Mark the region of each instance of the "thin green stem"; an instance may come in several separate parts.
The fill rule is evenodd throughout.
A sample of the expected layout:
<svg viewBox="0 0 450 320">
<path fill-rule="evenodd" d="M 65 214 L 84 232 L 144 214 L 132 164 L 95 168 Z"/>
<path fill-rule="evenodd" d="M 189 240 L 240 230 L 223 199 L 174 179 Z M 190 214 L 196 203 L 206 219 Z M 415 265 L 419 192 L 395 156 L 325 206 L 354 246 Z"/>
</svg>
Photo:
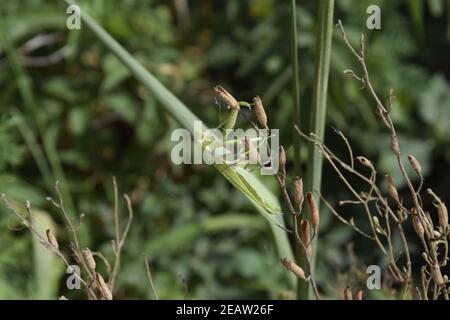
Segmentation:
<svg viewBox="0 0 450 320">
<path fill-rule="evenodd" d="M 317 35 L 317 43 L 315 81 L 312 107 L 310 111 L 310 122 L 308 131 L 314 133 L 322 142 L 324 137 L 326 114 L 328 81 L 330 62 L 332 40 L 333 26 L 334 0 L 319 0 L 319 15 Z M 322 157 L 318 148 L 310 144 L 308 153 L 309 157 L 306 171 L 308 174 L 305 178 L 305 191 L 312 191 L 310 192 L 320 191 L 321 187 L 322 167 Z M 305 288 L 305 283 L 299 283 L 298 296 L 301 299 L 308 299 L 312 296 L 310 288 Z M 317 249 L 317 237 L 313 240 L 312 269 L 315 265 Z M 303 263 L 305 259 L 301 259 L 301 267 Z"/>
<path fill-rule="evenodd" d="M 239 109 L 232 109 L 228 117 L 224 127 L 224 130 L 229 130 L 234 129 L 237 119 L 239 113 Z"/>
<path fill-rule="evenodd" d="M 297 14 L 297 9 L 296 0 L 291 0 L 291 51 L 292 49 L 291 57 L 292 61 L 293 91 L 294 117 L 294 126 L 296 125 L 300 127 L 300 92 L 298 50 Z M 300 139 L 297 133 L 293 129 L 293 137 L 294 159 L 294 167 L 295 175 L 300 176 L 301 174 L 301 168 Z"/>
</svg>

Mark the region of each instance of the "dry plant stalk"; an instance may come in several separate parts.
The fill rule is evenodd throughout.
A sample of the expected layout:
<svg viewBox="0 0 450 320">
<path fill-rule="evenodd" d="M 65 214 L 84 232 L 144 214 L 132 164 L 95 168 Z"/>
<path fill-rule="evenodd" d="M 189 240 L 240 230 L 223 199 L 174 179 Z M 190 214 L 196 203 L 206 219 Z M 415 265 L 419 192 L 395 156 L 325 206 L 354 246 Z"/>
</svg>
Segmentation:
<svg viewBox="0 0 450 320">
<path fill-rule="evenodd" d="M 114 196 L 114 210 L 113 210 L 115 229 L 115 239 L 112 243 L 114 255 L 114 260 L 113 269 L 103 254 L 99 252 L 92 252 L 89 248 L 81 249 L 80 246 L 77 232 L 82 220 L 76 227 L 70 219 L 65 208 L 62 195 L 57 181 L 55 188 L 58 201 L 48 196 L 47 200 L 60 211 L 69 230 L 72 236 L 71 242 L 69 245 L 69 250 L 77 263 L 81 266 L 81 274 L 73 273 L 84 287 L 86 291 L 88 299 L 93 300 L 97 300 L 101 299 L 108 300 L 113 300 L 114 284 L 120 268 L 120 261 L 121 253 L 133 220 L 133 212 L 130 199 L 126 194 L 124 197 L 127 205 L 128 219 L 124 231 L 120 233 L 119 217 L 118 194 L 117 184 L 115 178 L 113 178 Z M 58 257 L 68 268 L 72 265 L 61 250 L 56 237 L 50 230 L 46 230 L 46 236 L 42 236 L 32 223 L 32 211 L 30 203 L 27 200 L 26 207 L 28 217 L 18 212 L 4 194 L 1 194 L 1 199 L 6 205 L 9 211 L 26 227 L 37 237 L 41 244 Z M 97 264 L 94 257 L 101 259 L 105 264 L 108 277 L 108 282 L 106 282 L 101 274 L 96 271 Z M 68 299 L 63 296 L 59 299 Z"/>
<path fill-rule="evenodd" d="M 442 268 L 446 266 L 449 259 L 448 252 L 449 229 L 447 208 L 438 196 L 429 188 L 427 192 L 436 208 L 436 214 L 427 212 L 422 203 L 422 197 L 421 188 L 423 184 L 422 167 L 413 155 L 408 155 L 408 163 L 420 179 L 420 183 L 416 188 L 407 173 L 403 160 L 396 130 L 390 115 L 394 96 L 392 88 L 388 95 L 386 107 L 379 97 L 372 85 L 365 60 L 364 36 L 361 34 L 359 51 L 353 48 L 348 39 L 340 20 L 337 25 L 341 32 L 344 42 L 358 61 L 362 69 L 362 76 L 357 76 L 354 71 L 347 69 L 344 73 L 363 83 L 376 103 L 376 111 L 382 123 L 390 133 L 390 139 L 391 149 L 397 162 L 398 168 L 407 186 L 408 194 L 414 205 L 411 209 L 405 207 L 391 176 L 386 173 L 385 177 L 386 185 L 390 200 L 383 192 L 377 179 L 378 173 L 372 162 L 363 156 L 355 157 L 364 168 L 360 169 L 352 163 L 354 158 L 352 148 L 342 132 L 338 131 L 348 149 L 351 159 L 349 163 L 341 159 L 313 134 L 306 135 L 296 126 L 297 132 L 305 139 L 315 144 L 340 179 L 352 195 L 353 199 L 339 201 L 339 205 L 358 205 L 363 208 L 370 226 L 370 233 L 366 232 L 357 227 L 353 219 L 347 220 L 319 193 L 321 200 L 340 221 L 352 228 L 356 232 L 374 242 L 386 258 L 389 266 L 389 272 L 396 281 L 402 285 L 401 299 L 410 293 L 414 299 L 437 299 L 442 297 L 448 301 L 448 276 L 443 274 Z M 424 263 L 421 268 L 420 284 L 416 287 L 413 283 L 410 252 L 407 239 L 403 227 L 405 223 L 412 224 L 422 246 Z M 355 177 L 367 184 L 368 189 L 364 191 L 357 190 L 351 183 L 347 175 Z M 402 248 L 396 248 L 393 241 L 394 227 L 400 236 Z M 351 292 L 348 287 L 344 293 L 345 299 L 350 299 Z M 438 226 L 433 223 L 432 214 L 437 216 Z M 397 255 L 401 250 L 403 255 Z"/>
<path fill-rule="evenodd" d="M 128 218 L 127 223 L 123 232 L 121 236 L 120 232 L 119 213 L 118 195 L 118 191 L 117 182 L 115 177 L 113 177 L 114 197 L 114 214 L 115 236 L 115 240 L 111 242 L 112 247 L 115 257 L 114 263 L 112 271 L 109 275 L 108 282 L 111 288 L 111 291 L 113 291 L 115 282 L 120 268 L 120 263 L 121 253 L 127 237 L 130 228 L 133 220 L 133 211 L 131 203 L 131 200 L 127 194 L 124 194 L 124 198 L 127 206 Z"/>
<path fill-rule="evenodd" d="M 150 268 L 148 260 L 148 257 L 144 255 L 143 258 L 144 258 L 144 262 L 146 269 L 146 271 L 149 282 L 150 287 L 154 296 L 155 300 L 159 300 L 159 297 L 156 289 L 154 283 L 153 278 L 151 274 Z"/>
</svg>

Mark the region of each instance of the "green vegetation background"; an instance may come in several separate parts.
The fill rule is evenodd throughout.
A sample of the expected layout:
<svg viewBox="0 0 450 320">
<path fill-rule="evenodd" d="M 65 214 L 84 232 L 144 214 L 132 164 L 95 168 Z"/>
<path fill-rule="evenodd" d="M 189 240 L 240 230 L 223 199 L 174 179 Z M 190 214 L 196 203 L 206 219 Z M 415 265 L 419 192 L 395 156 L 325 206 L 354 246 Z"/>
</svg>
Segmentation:
<svg viewBox="0 0 450 320">
<path fill-rule="evenodd" d="M 29 200 L 39 211 L 40 221 L 57 224 L 59 242 L 67 244 L 61 217 L 44 199 L 53 193 L 54 181 L 60 180 L 69 206 L 85 216 L 80 228 L 83 245 L 112 256 L 110 242 L 114 234 L 112 214 L 112 175 L 117 177 L 121 193 L 130 193 L 135 209 L 135 220 L 124 250 L 116 298 L 151 298 L 142 257 L 148 255 L 160 298 L 276 298 L 290 291 L 284 271 L 279 265 L 268 225 L 246 199 L 209 166 L 176 166 L 170 162 L 170 134 L 177 125 L 86 28 L 69 32 L 65 26 L 66 6 L 63 1 L 21 0 L 0 2 L 0 190 L 16 201 Z M 226 109 L 216 102 L 211 88 L 220 83 L 241 100 L 249 100 L 255 95 L 261 95 L 267 110 L 270 126 L 282 130 L 282 144 L 290 147 L 293 112 L 289 39 L 290 1 L 263 0 L 193 1 L 131 0 L 80 1 L 81 5 L 201 118 L 211 127 L 219 126 Z M 366 33 L 368 61 L 373 83 L 382 95 L 395 88 L 397 97 L 392 113 L 400 132 L 400 142 L 405 154 L 413 153 L 423 165 L 427 181 L 448 204 L 450 199 L 450 59 L 449 0 L 379 1 L 337 0 L 334 19 L 342 19 L 351 39 L 357 41 L 359 32 Z M 335 149 L 346 151 L 333 131 L 333 127 L 342 130 L 350 139 L 356 154 L 363 154 L 377 163 L 381 172 L 389 172 L 402 188 L 389 147 L 389 138 L 375 120 L 374 107 L 358 83 L 343 75 L 342 70 L 357 66 L 336 31 L 333 41 L 330 75 L 326 141 Z M 4 208 L 0 206 L 0 298 L 55 298 L 60 294 L 80 298 L 80 292 L 66 290 L 64 268 L 55 265 Z M 317 276 L 321 289 L 329 297 L 337 297 L 349 281 L 356 287 L 364 284 L 364 266 L 384 263 L 369 244 L 358 237 L 323 210 L 317 264 Z M 301 105 L 309 106 L 313 79 L 317 1 L 302 1 L 298 9 Z M 329 168 L 324 167 L 323 191 L 332 201 L 348 197 Z M 366 9 L 371 3 L 381 6 L 382 30 L 366 30 Z M 44 66 L 36 66 L 36 57 L 47 56 L 66 45 L 68 56 Z M 48 45 L 29 52 L 30 38 L 50 34 L 57 40 Z M 370 298 L 390 297 L 390 290 L 367 292 Z M 278 193 L 274 181 L 268 177 L 266 184 Z M 418 247 L 412 243 L 413 255 L 419 260 Z M 389 287 L 389 279 L 384 276 L 384 288 Z M 186 9 L 175 4 L 189 3 Z"/>
</svg>

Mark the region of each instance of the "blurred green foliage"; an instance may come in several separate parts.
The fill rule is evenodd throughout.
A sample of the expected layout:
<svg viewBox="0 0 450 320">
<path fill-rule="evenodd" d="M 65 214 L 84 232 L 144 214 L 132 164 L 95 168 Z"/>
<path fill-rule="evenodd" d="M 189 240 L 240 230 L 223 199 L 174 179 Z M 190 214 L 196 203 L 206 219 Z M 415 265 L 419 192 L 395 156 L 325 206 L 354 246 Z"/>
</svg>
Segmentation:
<svg viewBox="0 0 450 320">
<path fill-rule="evenodd" d="M 269 227 L 244 197 L 208 166 L 174 166 L 170 160 L 170 134 L 177 124 L 165 115 L 152 97 L 132 78 L 124 67 L 85 29 L 69 31 L 65 28 L 66 7 L 63 1 L 21 0 L 1 2 L 0 87 L 0 190 L 16 201 L 30 200 L 34 207 L 44 210 L 61 226 L 62 218 L 44 199 L 53 193 L 53 184 L 58 179 L 66 182 L 66 192 L 78 215 L 84 212 L 82 245 L 105 252 L 112 259 L 111 241 L 114 234 L 112 211 L 113 198 L 111 176 L 117 176 L 121 192 L 129 192 L 133 201 L 136 219 L 125 247 L 118 283 L 118 298 L 150 298 L 142 255 L 149 256 L 155 283 L 161 298 L 183 298 L 186 280 L 188 298 L 276 298 L 279 292 L 290 290 L 278 261 Z M 216 103 L 211 88 L 220 82 L 242 101 L 261 94 L 267 110 L 271 127 L 282 129 L 282 144 L 290 147 L 293 114 L 289 41 L 289 3 L 272 0 L 187 1 L 188 9 L 175 5 L 186 1 L 138 0 L 79 1 L 111 34 L 212 128 L 223 120 L 224 107 Z M 405 154 L 413 153 L 423 165 L 428 181 L 448 203 L 450 150 L 450 75 L 448 19 L 449 5 L 446 1 L 338 0 L 335 17 L 342 19 L 351 40 L 357 43 L 361 31 L 366 34 L 369 67 L 374 85 L 382 96 L 395 87 L 396 99 L 392 113 L 400 132 L 400 142 Z M 336 31 L 333 42 L 329 92 L 327 143 L 345 158 L 345 149 L 331 127 L 341 129 L 349 138 L 356 154 L 363 154 L 380 166 L 380 172 L 389 172 L 402 187 L 389 146 L 389 139 L 375 118 L 373 104 L 358 84 L 341 72 L 352 67 L 358 73 L 357 65 Z M 34 274 L 40 265 L 33 252 L 32 236 L 25 230 L 17 230 L 18 224 L 2 206 L 0 214 L 0 298 L 45 298 L 59 294 L 80 298 L 80 292 L 67 292 L 63 271 L 52 293 L 39 291 L 43 280 Z M 338 288 L 348 281 L 347 271 L 354 265 L 348 243 L 357 240 L 354 250 L 359 265 L 383 264 L 372 248 L 324 211 L 322 217 L 318 257 L 318 282 L 329 297 L 339 297 Z M 310 106 L 314 69 L 317 1 L 302 1 L 298 11 L 300 60 L 301 106 Z M 347 196 L 326 166 L 323 185 L 325 195 L 332 200 Z M 382 14 L 382 29 L 370 31 L 365 28 L 366 7 L 378 3 Z M 69 50 L 62 59 L 36 66 L 36 57 L 46 57 L 65 46 Z M 40 35 L 51 35 L 52 42 L 29 51 L 30 40 Z M 68 244 L 64 229 L 58 231 L 62 244 Z M 274 180 L 266 183 L 276 192 Z M 354 278 L 356 284 L 363 285 L 362 278 Z M 372 298 L 380 297 L 380 293 L 372 292 Z"/>
</svg>

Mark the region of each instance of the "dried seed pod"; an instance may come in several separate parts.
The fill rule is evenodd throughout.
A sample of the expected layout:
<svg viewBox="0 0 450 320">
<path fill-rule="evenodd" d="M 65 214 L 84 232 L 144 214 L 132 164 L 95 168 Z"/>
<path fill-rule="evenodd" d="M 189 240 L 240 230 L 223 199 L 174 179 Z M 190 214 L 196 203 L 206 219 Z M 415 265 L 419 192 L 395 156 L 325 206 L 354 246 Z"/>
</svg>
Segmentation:
<svg viewBox="0 0 450 320">
<path fill-rule="evenodd" d="M 448 211 L 445 204 L 441 201 L 441 200 L 431 189 L 427 189 L 427 192 L 434 198 L 435 202 L 436 203 L 433 203 L 437 209 L 438 213 L 438 215 L 439 225 L 445 230 L 447 230 L 448 226 Z"/>
<path fill-rule="evenodd" d="M 436 238 L 440 238 L 442 235 L 439 231 L 435 230 L 433 230 L 433 236 Z"/>
<path fill-rule="evenodd" d="M 214 90 L 216 93 L 225 104 L 227 104 L 228 108 L 235 109 L 239 109 L 239 104 L 235 98 L 227 91 L 222 87 L 222 86 L 218 85 L 214 87 Z"/>
<path fill-rule="evenodd" d="M 318 208 L 313 195 L 311 192 L 307 192 L 306 194 L 306 198 L 310 211 L 311 217 L 311 221 L 313 228 L 314 228 L 316 232 L 319 225 L 320 219 Z"/>
<path fill-rule="evenodd" d="M 350 286 L 347 286 L 344 290 L 344 300 L 353 300 L 352 292 Z"/>
<path fill-rule="evenodd" d="M 257 96 L 253 98 L 253 103 L 255 110 L 256 117 L 259 123 L 262 128 L 267 128 L 267 117 L 261 100 L 259 96 Z"/>
<path fill-rule="evenodd" d="M 400 154 L 399 144 L 398 143 L 398 139 L 396 135 L 391 135 L 391 148 L 392 150 L 396 155 Z"/>
<path fill-rule="evenodd" d="M 96 268 L 96 263 L 93 255 L 90 249 L 88 248 L 87 248 L 83 250 L 82 249 L 82 253 L 87 266 L 91 272 L 94 272 Z"/>
<path fill-rule="evenodd" d="M 369 168 L 373 168 L 372 162 L 368 160 L 368 159 L 363 156 L 358 156 L 357 159 L 361 164 Z"/>
<path fill-rule="evenodd" d="M 438 286 L 440 286 L 444 284 L 444 280 L 441 273 L 439 266 L 437 263 L 434 263 L 432 267 L 431 268 L 431 274 L 434 281 Z"/>
<path fill-rule="evenodd" d="M 359 289 L 355 292 L 355 296 L 354 300 L 363 300 L 363 291 L 360 289 Z"/>
<path fill-rule="evenodd" d="M 96 284 L 103 298 L 104 298 L 107 300 L 112 300 L 113 298 L 112 294 L 110 289 L 104 280 L 102 276 L 98 273 L 97 272 L 95 276 L 96 280 Z"/>
<path fill-rule="evenodd" d="M 398 192 L 396 188 L 392 178 L 390 175 L 387 174 L 385 175 L 386 179 L 388 192 L 392 198 L 398 202 L 400 202 L 399 199 Z"/>
<path fill-rule="evenodd" d="M 438 211 L 438 217 L 439 223 L 442 228 L 447 229 L 448 227 L 448 211 L 444 203 L 442 202 L 440 202 L 437 207 Z"/>
<path fill-rule="evenodd" d="M 294 262 L 292 261 L 288 258 L 283 258 L 282 257 L 281 262 L 286 269 L 290 271 L 299 278 L 305 280 L 306 280 L 306 278 L 304 270 Z"/>
<path fill-rule="evenodd" d="M 417 214 L 413 214 L 412 217 L 413 225 L 414 229 L 419 237 L 422 238 L 424 235 L 425 231 L 423 226 Z M 415 210 L 411 210 L 414 212 L 415 212 Z"/>
<path fill-rule="evenodd" d="M 53 233 L 50 229 L 47 229 L 46 232 L 47 239 L 49 243 L 54 249 L 59 250 L 59 245 L 56 238 Z"/>
<path fill-rule="evenodd" d="M 310 233 L 310 224 L 308 220 L 304 219 L 302 219 L 300 223 L 301 233 L 300 237 L 303 243 L 305 244 L 306 248 L 306 254 L 309 256 L 311 256 L 312 252 L 311 240 Z"/>
<path fill-rule="evenodd" d="M 429 260 L 428 256 L 426 252 L 422 252 L 422 254 L 421 255 L 423 259 L 427 262 L 429 261 Z"/>
<path fill-rule="evenodd" d="M 283 146 L 280 146 L 279 149 L 279 165 L 283 173 L 285 172 L 286 160 L 286 154 Z"/>
<path fill-rule="evenodd" d="M 408 160 L 410 164 L 410 165 L 415 172 L 419 177 L 422 177 L 422 168 L 420 164 L 416 158 L 412 155 L 408 155 Z"/>
<path fill-rule="evenodd" d="M 298 212 L 300 212 L 302 210 L 303 200 L 304 202 L 303 187 L 303 182 L 301 178 L 297 177 L 294 180 L 294 201 L 297 207 Z"/>
<path fill-rule="evenodd" d="M 286 162 L 286 155 L 283 146 L 280 146 L 279 149 L 279 167 L 281 172 L 282 173 L 278 175 L 282 187 L 285 188 L 286 172 L 286 166 L 285 168 Z"/>
<path fill-rule="evenodd" d="M 300 223 L 301 231 L 301 239 L 302 239 L 304 243 L 308 243 L 310 240 L 310 225 L 308 220 L 304 219 L 302 219 Z"/>
</svg>

